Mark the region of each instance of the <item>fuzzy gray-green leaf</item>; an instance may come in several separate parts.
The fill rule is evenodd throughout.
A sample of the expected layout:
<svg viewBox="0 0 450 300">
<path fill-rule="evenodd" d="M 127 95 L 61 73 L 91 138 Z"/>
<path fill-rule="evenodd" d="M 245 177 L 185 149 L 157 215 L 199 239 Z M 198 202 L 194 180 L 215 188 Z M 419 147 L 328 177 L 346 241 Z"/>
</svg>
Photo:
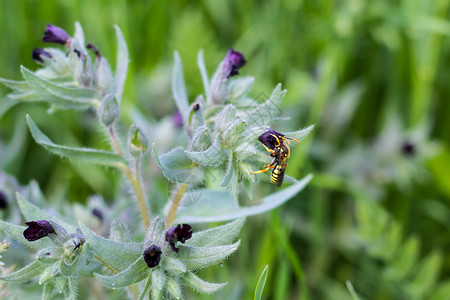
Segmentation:
<svg viewBox="0 0 450 300">
<path fill-rule="evenodd" d="M 182 148 L 178 147 L 165 154 L 158 156 L 156 148 L 153 143 L 152 150 L 152 157 L 155 159 L 166 178 L 172 181 L 180 183 L 186 183 L 195 185 L 201 183 L 203 179 L 203 171 L 197 167 L 195 165 L 187 156 L 187 155 Z"/>
<path fill-rule="evenodd" d="M 147 295 L 149 290 L 151 287 L 151 277 L 147 277 L 149 278 L 147 279 L 144 287 L 141 293 L 138 298 L 138 300 L 144 300 L 145 296 Z"/>
<path fill-rule="evenodd" d="M 177 213 L 177 217 L 173 223 L 195 223 L 218 222 L 231 220 L 242 217 L 260 214 L 275 208 L 283 204 L 294 196 L 304 188 L 313 176 L 310 174 L 288 187 L 267 196 L 259 200 L 257 204 L 251 206 L 241 207 L 237 207 L 235 203 L 235 199 L 227 192 L 203 190 L 198 200 L 192 205 L 188 207 L 180 207 Z"/>
<path fill-rule="evenodd" d="M 232 243 L 236 238 L 239 234 L 245 222 L 245 218 L 243 217 L 226 224 L 202 231 L 196 232 L 192 235 L 191 239 L 187 240 L 185 244 L 187 246 L 206 247 L 210 247 L 223 245 Z"/>
<path fill-rule="evenodd" d="M 149 276 L 150 270 L 146 264 L 143 258 L 141 257 L 125 270 L 117 274 L 111 276 L 107 276 L 96 273 L 95 275 L 97 279 L 98 279 L 106 286 L 110 288 L 116 288 L 127 287 L 132 284 L 139 282 Z"/>
<path fill-rule="evenodd" d="M 172 78 L 172 93 L 179 111 L 182 115 L 184 124 L 187 124 L 187 114 L 189 110 L 188 98 L 187 97 L 183 74 L 182 63 L 178 52 L 174 52 L 174 66 Z"/>
<path fill-rule="evenodd" d="M 37 126 L 31 118 L 31 117 L 27 115 L 27 122 L 31 133 L 36 142 L 42 146 L 50 152 L 59 156 L 84 162 L 102 165 L 118 167 L 127 163 L 125 159 L 121 156 L 115 153 L 101 150 L 86 148 L 70 147 L 53 143 Z"/>
<path fill-rule="evenodd" d="M 205 93 L 205 95 L 208 95 L 210 91 L 210 86 L 209 79 L 205 65 L 203 53 L 203 50 L 198 51 L 197 62 L 201 75 Z"/>
<path fill-rule="evenodd" d="M 122 243 L 100 237 L 96 235 L 85 226 L 84 224 L 80 223 L 80 227 L 85 237 L 87 242 L 90 246 L 93 251 L 97 254 L 102 261 L 111 267 L 115 270 L 120 272 L 126 269 L 142 255 L 142 245 L 138 243 Z"/>
<path fill-rule="evenodd" d="M 30 221 L 43 220 L 51 221 L 61 226 L 66 230 L 70 232 L 75 232 L 76 227 L 47 212 L 26 200 L 20 193 L 16 193 L 17 202 L 20 208 L 21 212 L 24 217 L 26 221 Z"/>
<path fill-rule="evenodd" d="M 25 239 L 23 234 L 24 230 L 28 227 L 24 226 L 20 226 L 16 225 L 0 220 L 0 230 L 12 237 L 15 240 L 28 247 L 32 249 L 37 250 L 44 248 L 50 245 L 53 245 L 53 242 L 47 237 L 31 242 Z"/>
<path fill-rule="evenodd" d="M 27 82 L 39 96 L 41 96 L 42 100 L 64 108 L 83 109 L 89 108 L 95 101 L 99 101 L 101 97 L 98 92 L 92 89 L 68 87 L 56 84 L 38 76 L 23 66 L 21 68 L 22 75 Z"/>
<path fill-rule="evenodd" d="M 185 276 L 181 279 L 185 282 L 187 286 L 196 291 L 203 294 L 210 294 L 216 292 L 225 286 L 228 283 L 210 283 L 205 281 L 201 279 L 191 272 L 188 271 Z"/>
<path fill-rule="evenodd" d="M 178 299 L 182 298 L 182 294 L 180 286 L 176 280 L 171 277 L 168 277 L 166 289 L 170 296 L 174 298 L 174 299 Z"/>
<path fill-rule="evenodd" d="M 18 81 L 1 78 L 0 79 L 0 83 L 9 88 L 15 91 L 22 92 L 31 92 L 32 90 L 29 84 L 25 81 Z"/>
<path fill-rule="evenodd" d="M 180 249 L 178 253 L 178 259 L 186 266 L 188 270 L 193 270 L 203 268 L 213 264 L 218 263 L 226 258 L 238 249 L 240 241 L 233 244 L 213 247 L 193 247 L 180 245 Z"/>
<path fill-rule="evenodd" d="M 299 141 L 300 141 L 307 137 L 311 132 L 314 128 L 314 125 L 311 125 L 303 129 L 293 132 L 288 132 L 284 133 L 286 137 L 288 137 L 296 139 Z"/>
<path fill-rule="evenodd" d="M 114 94 L 119 103 L 120 103 L 122 96 L 125 83 L 127 75 L 129 60 L 129 55 L 128 48 L 123 35 L 119 27 L 116 25 L 114 26 L 117 40 L 117 53 L 116 68 L 113 87 L 114 87 Z"/>
<path fill-rule="evenodd" d="M 270 123 L 274 117 L 278 117 L 281 113 L 280 104 L 286 93 L 286 90 L 281 90 L 281 84 L 278 84 L 272 93 L 269 99 L 252 110 L 243 113 L 242 118 L 246 120 L 249 125 L 255 125 L 262 126 L 266 125 Z"/>
<path fill-rule="evenodd" d="M 222 148 L 218 138 L 216 138 L 213 144 L 209 148 L 204 151 L 199 152 L 195 152 L 185 151 L 188 157 L 201 165 L 208 167 L 218 166 L 222 164 L 226 161 L 226 156 Z"/>
<path fill-rule="evenodd" d="M 111 222 L 110 229 L 110 239 L 116 242 L 128 243 L 130 241 L 130 237 L 129 239 L 130 234 L 128 229 L 126 225 L 119 219 L 115 219 Z"/>
<path fill-rule="evenodd" d="M 45 266 L 42 262 L 38 261 L 37 261 L 32 262 L 32 263 L 17 271 L 12 273 L 5 276 L 0 276 L 0 280 L 7 281 L 11 281 L 22 282 L 30 280 L 35 277 L 41 274 Z"/>
<path fill-rule="evenodd" d="M 164 256 L 161 260 L 161 267 L 165 269 L 168 272 L 173 275 L 177 275 L 177 276 L 186 272 L 187 270 L 186 266 L 183 265 L 179 260 L 169 256 Z"/>
</svg>

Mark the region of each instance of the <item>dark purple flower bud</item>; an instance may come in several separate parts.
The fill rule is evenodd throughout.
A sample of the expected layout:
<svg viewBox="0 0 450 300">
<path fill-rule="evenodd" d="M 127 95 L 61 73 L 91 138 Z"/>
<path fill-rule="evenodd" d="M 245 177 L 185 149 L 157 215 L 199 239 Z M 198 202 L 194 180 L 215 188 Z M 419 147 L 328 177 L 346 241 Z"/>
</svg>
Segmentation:
<svg viewBox="0 0 450 300">
<path fill-rule="evenodd" d="M 228 78 L 232 76 L 239 75 L 238 70 L 246 64 L 246 61 L 242 53 L 236 51 L 232 49 L 230 49 L 227 54 L 224 60 L 224 75 L 227 79 Z"/>
<path fill-rule="evenodd" d="M 158 265 L 160 261 L 161 257 L 161 253 L 162 253 L 161 249 L 157 246 L 156 245 L 152 245 L 143 252 L 144 260 L 149 268 L 152 268 Z"/>
<path fill-rule="evenodd" d="M 32 58 L 37 62 L 44 63 L 44 61 L 43 57 L 52 58 L 51 54 L 40 48 L 35 48 L 32 53 Z"/>
<path fill-rule="evenodd" d="M 101 222 L 103 222 L 104 216 L 103 217 L 103 212 L 99 209 L 95 208 L 92 210 L 92 214 L 98 218 Z"/>
<path fill-rule="evenodd" d="M 409 141 L 404 141 L 401 147 L 401 149 L 402 153 L 406 156 L 414 156 L 416 152 L 416 148 L 415 148 L 414 144 Z"/>
<path fill-rule="evenodd" d="M 70 37 L 67 33 L 66 31 L 59 27 L 49 24 L 48 24 L 45 31 L 43 38 L 43 42 L 47 42 L 58 43 L 64 45 L 68 44 Z"/>
<path fill-rule="evenodd" d="M 23 234 L 25 238 L 29 241 L 35 241 L 47 236 L 47 235 L 56 233 L 55 232 L 55 231 L 51 224 L 48 221 L 44 220 L 40 220 L 38 221 L 34 221 L 26 222 L 25 224 L 30 227 L 26 229 Z"/>
<path fill-rule="evenodd" d="M 167 231 L 166 236 L 166 241 L 170 243 L 169 244 L 171 248 L 174 252 L 178 253 L 179 249 L 175 247 L 175 243 L 178 241 L 182 243 L 186 243 L 184 242 L 192 237 L 192 228 L 190 225 L 186 224 L 179 224 L 179 225 L 172 227 Z"/>
<path fill-rule="evenodd" d="M 183 126 L 183 118 L 181 113 L 177 110 L 173 115 L 173 120 L 175 127 L 180 128 L 184 127 Z"/>
<path fill-rule="evenodd" d="M 196 112 L 200 109 L 200 104 L 198 103 L 194 103 L 192 107 L 193 111 Z"/>
<path fill-rule="evenodd" d="M 8 206 L 8 203 L 6 195 L 1 191 L 0 192 L 0 210 L 6 210 Z"/>
<path fill-rule="evenodd" d="M 270 149 L 274 150 L 277 145 L 278 145 L 278 141 L 276 137 L 275 136 L 279 137 L 280 136 L 284 137 L 284 134 L 279 133 L 275 131 L 272 129 L 268 129 L 268 131 L 264 133 L 258 138 L 260 142 Z"/>
</svg>

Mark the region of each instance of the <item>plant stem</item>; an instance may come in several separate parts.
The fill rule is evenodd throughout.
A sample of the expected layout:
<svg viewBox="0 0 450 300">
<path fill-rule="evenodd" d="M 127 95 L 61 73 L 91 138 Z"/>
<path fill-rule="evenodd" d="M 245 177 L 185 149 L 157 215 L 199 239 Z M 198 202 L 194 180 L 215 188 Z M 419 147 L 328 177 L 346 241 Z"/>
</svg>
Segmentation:
<svg viewBox="0 0 450 300">
<path fill-rule="evenodd" d="M 183 183 L 178 187 L 177 191 L 172 199 L 170 208 L 168 213 L 166 217 L 165 224 L 167 228 L 168 228 L 173 221 L 175 217 L 179 204 L 187 188 L 187 184 Z"/>
<path fill-rule="evenodd" d="M 139 169 L 139 162 L 136 158 L 135 171 L 134 173 L 129 165 L 124 165 L 118 166 L 124 173 L 127 178 L 130 182 L 135 193 L 141 215 L 144 224 L 147 229 L 150 224 L 150 216 L 149 211 L 147 207 L 146 201 L 141 184 L 140 180 Z M 115 152 L 122 156 L 124 156 L 118 139 L 113 126 L 110 126 L 109 130 L 112 146 Z"/>
</svg>

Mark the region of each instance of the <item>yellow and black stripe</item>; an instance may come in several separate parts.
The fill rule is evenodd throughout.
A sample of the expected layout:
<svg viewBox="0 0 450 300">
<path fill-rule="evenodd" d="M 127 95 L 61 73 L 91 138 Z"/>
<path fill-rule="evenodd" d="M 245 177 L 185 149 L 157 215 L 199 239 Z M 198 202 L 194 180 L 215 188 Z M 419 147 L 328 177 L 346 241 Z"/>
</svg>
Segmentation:
<svg viewBox="0 0 450 300">
<path fill-rule="evenodd" d="M 275 183 L 277 184 L 277 188 L 281 186 L 283 182 L 286 165 L 286 163 L 284 162 L 280 162 L 282 163 L 277 164 L 273 170 L 271 174 L 271 183 Z"/>
</svg>

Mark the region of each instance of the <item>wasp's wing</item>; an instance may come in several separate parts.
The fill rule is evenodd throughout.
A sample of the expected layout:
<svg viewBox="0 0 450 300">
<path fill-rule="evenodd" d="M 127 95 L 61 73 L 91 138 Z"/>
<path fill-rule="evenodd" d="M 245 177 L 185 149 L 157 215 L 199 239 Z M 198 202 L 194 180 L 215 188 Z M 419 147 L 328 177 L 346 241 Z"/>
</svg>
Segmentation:
<svg viewBox="0 0 450 300">
<path fill-rule="evenodd" d="M 282 184 L 284 179 L 285 171 L 287 165 L 285 161 L 284 161 L 280 163 L 281 168 L 280 166 L 279 170 L 280 172 L 278 176 L 277 187 L 281 187 Z"/>
</svg>

